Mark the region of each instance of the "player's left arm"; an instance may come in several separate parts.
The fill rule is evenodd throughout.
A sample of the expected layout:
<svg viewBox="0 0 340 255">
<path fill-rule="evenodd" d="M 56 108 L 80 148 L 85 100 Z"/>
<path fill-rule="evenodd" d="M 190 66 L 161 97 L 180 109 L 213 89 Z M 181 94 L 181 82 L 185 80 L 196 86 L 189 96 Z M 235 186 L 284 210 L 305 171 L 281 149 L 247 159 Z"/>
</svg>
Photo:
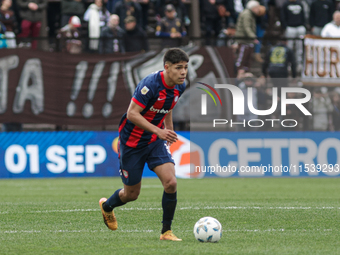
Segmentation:
<svg viewBox="0 0 340 255">
<path fill-rule="evenodd" d="M 172 111 L 170 111 L 166 116 L 164 120 L 164 124 L 166 129 L 173 130 L 174 130 L 173 127 Z"/>
<path fill-rule="evenodd" d="M 173 126 L 172 111 L 170 111 L 166 116 L 164 120 L 164 124 L 165 128 L 166 129 L 170 130 L 174 132 Z M 172 146 L 170 145 L 174 142 L 172 141 L 167 141 L 167 145 L 170 146 Z"/>
<path fill-rule="evenodd" d="M 154 125 L 145 119 L 141 114 L 144 108 L 139 105 L 132 100 L 131 100 L 127 113 L 127 119 L 137 126 L 145 130 L 146 131 L 156 134 L 160 139 L 165 140 L 170 144 L 177 141 L 177 134 L 172 130 L 166 129 L 162 129 Z"/>
</svg>

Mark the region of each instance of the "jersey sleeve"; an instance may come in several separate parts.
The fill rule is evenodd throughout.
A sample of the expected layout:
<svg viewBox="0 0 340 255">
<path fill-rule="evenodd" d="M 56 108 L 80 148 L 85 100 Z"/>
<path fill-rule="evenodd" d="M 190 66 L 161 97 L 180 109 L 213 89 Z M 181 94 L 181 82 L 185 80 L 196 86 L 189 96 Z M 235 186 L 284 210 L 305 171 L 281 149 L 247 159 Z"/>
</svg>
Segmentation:
<svg viewBox="0 0 340 255">
<path fill-rule="evenodd" d="M 131 100 L 140 106 L 144 109 L 147 105 L 149 101 L 154 95 L 154 89 L 152 88 L 152 84 L 148 84 L 145 82 L 141 81 L 137 87 Z"/>
</svg>

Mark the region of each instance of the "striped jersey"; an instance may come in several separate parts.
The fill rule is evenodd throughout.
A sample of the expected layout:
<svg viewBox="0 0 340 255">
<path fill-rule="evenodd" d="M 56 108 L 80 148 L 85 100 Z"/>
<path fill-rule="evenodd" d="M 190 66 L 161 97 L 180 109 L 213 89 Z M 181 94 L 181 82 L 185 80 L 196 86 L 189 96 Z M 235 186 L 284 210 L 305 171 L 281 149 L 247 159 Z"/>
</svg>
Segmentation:
<svg viewBox="0 0 340 255">
<path fill-rule="evenodd" d="M 171 87 L 167 85 L 164 79 L 163 71 L 159 71 L 149 75 L 140 81 L 133 95 L 132 100 L 137 104 L 143 108 L 141 115 L 152 124 L 160 128 L 164 129 L 164 120 L 167 114 L 171 111 L 178 101 L 179 98 L 185 90 L 185 83 Z M 139 148 L 144 147 L 158 139 L 157 135 L 144 130 L 137 126 L 127 119 L 127 113 L 125 113 L 122 118 L 119 125 L 119 135 L 120 143 L 133 148 Z"/>
</svg>

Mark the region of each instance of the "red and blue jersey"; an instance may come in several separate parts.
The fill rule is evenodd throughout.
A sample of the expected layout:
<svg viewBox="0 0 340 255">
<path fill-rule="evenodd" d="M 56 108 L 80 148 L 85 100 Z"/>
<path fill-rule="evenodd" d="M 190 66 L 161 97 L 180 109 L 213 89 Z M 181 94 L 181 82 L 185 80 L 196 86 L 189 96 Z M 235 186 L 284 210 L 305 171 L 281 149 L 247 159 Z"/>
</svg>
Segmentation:
<svg viewBox="0 0 340 255">
<path fill-rule="evenodd" d="M 160 128 L 164 128 L 164 120 L 167 114 L 171 111 L 178 101 L 179 98 L 185 90 L 185 83 L 171 87 L 167 85 L 164 79 L 163 70 L 149 75 L 140 81 L 136 89 L 132 98 L 134 102 L 143 108 L 141 115 L 152 124 Z M 127 113 L 125 113 L 122 118 L 119 125 L 119 132 L 120 142 L 125 145 L 134 148 L 139 148 L 144 147 L 153 142 L 159 139 L 156 135 L 137 126 L 127 119 Z"/>
</svg>

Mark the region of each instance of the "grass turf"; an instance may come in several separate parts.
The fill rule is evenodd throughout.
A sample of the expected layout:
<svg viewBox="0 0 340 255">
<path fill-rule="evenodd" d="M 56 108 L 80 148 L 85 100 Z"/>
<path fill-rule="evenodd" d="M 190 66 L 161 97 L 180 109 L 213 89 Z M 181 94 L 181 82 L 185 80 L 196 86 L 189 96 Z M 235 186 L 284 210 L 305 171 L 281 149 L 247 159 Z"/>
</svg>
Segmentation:
<svg viewBox="0 0 340 255">
<path fill-rule="evenodd" d="M 259 178 L 252 179 L 232 178 L 220 179 L 210 178 L 195 180 L 178 180 L 178 201 L 173 230 L 178 237 L 183 238 L 183 242 L 159 241 L 162 212 L 161 207 L 162 187 L 158 179 L 144 179 L 139 199 L 115 210 L 119 225 L 119 230 L 113 232 L 107 229 L 103 222 L 97 200 L 104 196 L 108 197 L 118 188 L 122 187 L 121 180 L 117 178 L 60 178 L 56 179 L 40 179 L 0 180 L 0 254 L 178 254 L 340 254 L 340 236 L 339 225 L 340 209 L 339 192 L 340 178 L 305 178 Z M 192 232 L 195 221 L 204 216 L 211 216 L 217 218 L 223 226 L 223 236 L 219 243 L 200 243 L 196 241 Z"/>
</svg>

